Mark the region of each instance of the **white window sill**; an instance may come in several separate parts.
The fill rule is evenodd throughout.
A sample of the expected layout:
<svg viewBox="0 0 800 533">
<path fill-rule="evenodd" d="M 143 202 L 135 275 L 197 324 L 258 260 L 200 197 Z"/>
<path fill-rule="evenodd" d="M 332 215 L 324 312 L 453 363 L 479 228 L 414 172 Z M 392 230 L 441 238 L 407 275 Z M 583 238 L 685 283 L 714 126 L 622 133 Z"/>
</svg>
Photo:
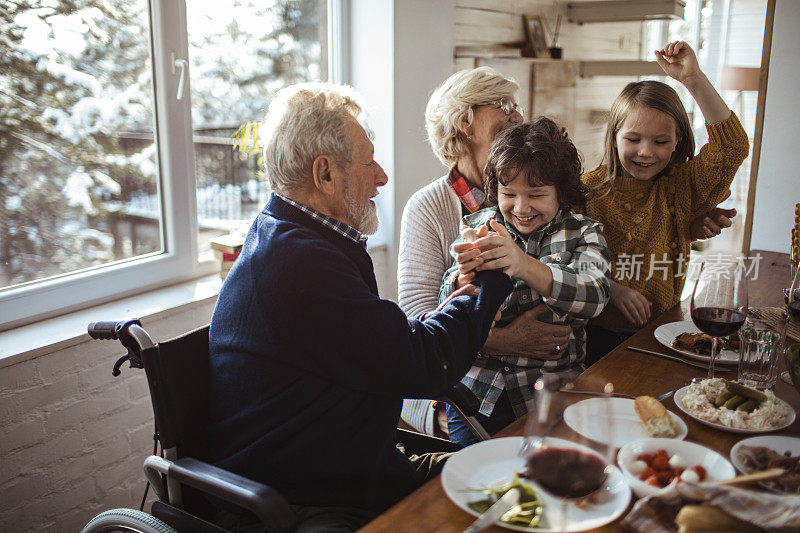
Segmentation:
<svg viewBox="0 0 800 533">
<path fill-rule="evenodd" d="M 218 273 L 207 276 L 79 311 L 6 331 L 0 332 L 0 368 L 67 348 L 89 340 L 87 329 L 90 322 L 124 320 L 136 318 L 150 320 L 160 318 L 179 311 L 189 310 L 193 306 L 198 306 L 216 299 L 222 284 Z M 382 239 L 371 237 L 368 243 L 368 251 L 373 253 L 386 247 Z"/>
<path fill-rule="evenodd" d="M 0 333 L 0 368 L 60 350 L 88 340 L 87 327 L 89 323 L 97 321 L 110 321 L 137 318 L 155 319 L 173 313 L 178 310 L 187 310 L 192 306 L 199 305 L 217 298 L 222 282 L 218 273 L 164 288 L 46 320 Z"/>
</svg>

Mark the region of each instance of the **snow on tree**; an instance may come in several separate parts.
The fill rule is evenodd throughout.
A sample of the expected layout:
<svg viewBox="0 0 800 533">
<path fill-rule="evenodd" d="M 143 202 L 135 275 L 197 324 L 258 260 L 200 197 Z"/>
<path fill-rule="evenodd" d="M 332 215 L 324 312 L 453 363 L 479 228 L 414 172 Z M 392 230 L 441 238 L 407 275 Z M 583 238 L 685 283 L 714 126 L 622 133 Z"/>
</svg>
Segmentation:
<svg viewBox="0 0 800 533">
<path fill-rule="evenodd" d="M 107 263 L 136 253 L 118 243 L 111 224 L 121 216 L 120 205 L 137 195 L 157 193 L 156 147 L 151 143 L 153 127 L 152 82 L 147 2 L 139 0 L 0 0 L 0 123 L 0 287 L 48 277 Z M 320 0 L 235 0 L 204 2 L 193 0 L 188 5 L 190 44 L 193 128 L 223 128 L 232 134 L 240 123 L 260 118 L 273 92 L 283 86 L 325 76 L 319 28 L 324 26 L 325 2 Z"/>
</svg>

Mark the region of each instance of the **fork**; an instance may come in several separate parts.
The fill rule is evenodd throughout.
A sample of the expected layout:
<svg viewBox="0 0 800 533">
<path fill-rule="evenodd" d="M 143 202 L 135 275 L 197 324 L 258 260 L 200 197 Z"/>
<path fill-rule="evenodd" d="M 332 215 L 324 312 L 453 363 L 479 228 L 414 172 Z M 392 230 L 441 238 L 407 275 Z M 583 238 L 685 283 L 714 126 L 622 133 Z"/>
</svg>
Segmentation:
<svg viewBox="0 0 800 533">
<path fill-rule="evenodd" d="M 578 394 L 599 395 L 605 394 L 601 391 L 594 391 L 571 389 L 562 389 L 558 392 L 574 393 Z M 674 394 L 674 389 L 660 395 L 655 398 L 656 400 L 661 401 L 670 397 Z M 614 397 L 618 397 L 630 399 L 634 399 L 637 397 L 629 394 L 613 392 L 612 395 Z"/>
</svg>

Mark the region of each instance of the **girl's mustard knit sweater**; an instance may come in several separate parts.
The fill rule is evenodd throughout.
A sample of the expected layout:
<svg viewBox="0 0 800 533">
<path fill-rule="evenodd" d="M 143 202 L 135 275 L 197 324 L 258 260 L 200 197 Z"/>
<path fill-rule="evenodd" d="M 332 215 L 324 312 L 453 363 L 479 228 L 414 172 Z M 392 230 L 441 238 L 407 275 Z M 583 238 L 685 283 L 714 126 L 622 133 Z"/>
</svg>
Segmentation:
<svg viewBox="0 0 800 533">
<path fill-rule="evenodd" d="M 587 202 L 587 214 L 604 225 L 604 232 L 612 257 L 612 280 L 641 292 L 653 304 L 651 317 L 656 317 L 679 302 L 684 284 L 690 249 L 689 225 L 693 219 L 715 207 L 724 197 L 738 168 L 749 152 L 748 138 L 737 117 L 732 112 L 730 117 L 722 122 L 706 125 L 710 140 L 693 159 L 668 168 L 659 177 L 646 181 L 623 177 L 616 180 L 610 193 L 600 198 L 590 192 Z M 612 328 L 636 329 L 614 305 L 608 305 L 594 323 Z M 606 180 L 606 167 L 602 165 L 582 176 L 584 183 L 592 190 Z"/>
</svg>

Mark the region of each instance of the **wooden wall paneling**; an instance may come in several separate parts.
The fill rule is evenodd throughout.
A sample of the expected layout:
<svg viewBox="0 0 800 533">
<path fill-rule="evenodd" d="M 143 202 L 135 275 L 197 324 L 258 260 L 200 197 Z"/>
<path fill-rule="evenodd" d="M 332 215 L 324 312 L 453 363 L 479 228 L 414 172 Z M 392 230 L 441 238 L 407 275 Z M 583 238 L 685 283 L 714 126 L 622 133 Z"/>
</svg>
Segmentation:
<svg viewBox="0 0 800 533">
<path fill-rule="evenodd" d="M 456 45 L 520 42 L 526 39 L 522 15 L 527 14 L 542 16 L 548 32 L 553 30 L 557 13 L 551 0 L 530 0 L 524 1 L 516 0 L 511 2 L 499 0 L 485 1 L 479 1 L 457 0 L 455 12 L 455 35 Z M 486 31 L 486 27 L 491 27 L 499 31 Z M 548 33 L 548 45 L 552 36 Z"/>
<path fill-rule="evenodd" d="M 499 11 L 517 14 L 537 14 L 546 13 L 552 11 L 554 3 L 553 0 L 456 0 L 456 7 L 460 7 Z"/>
<path fill-rule="evenodd" d="M 454 61 L 454 73 L 461 70 L 474 68 L 480 66 L 478 61 L 474 59 L 470 58 L 455 58 Z"/>
<path fill-rule="evenodd" d="M 494 68 L 505 76 L 513 78 L 518 84 L 520 88 L 517 94 L 517 98 L 525 107 L 525 117 L 530 117 L 530 111 L 528 103 L 528 96 L 531 92 L 530 73 L 530 62 L 525 60 L 514 59 L 488 58 L 481 60 L 481 65 L 485 65 Z"/>
<path fill-rule="evenodd" d="M 517 42 L 521 39 L 518 33 L 502 27 L 498 28 L 487 26 L 479 26 L 455 24 L 455 45 L 494 44 L 513 42 Z M 523 27 L 520 21 L 520 30 Z"/>
<path fill-rule="evenodd" d="M 535 80 L 533 94 L 534 104 L 531 111 L 531 118 L 543 115 L 548 116 L 571 132 L 575 130 L 578 125 L 575 109 L 575 89 L 578 66 L 577 62 L 551 62 L 547 63 L 534 63 L 531 68 L 535 73 Z"/>
<path fill-rule="evenodd" d="M 454 20 L 457 25 L 486 26 L 491 26 L 499 28 L 506 28 L 512 31 L 519 31 L 521 35 L 523 34 L 522 17 L 516 14 L 500 11 L 494 11 L 479 9 L 456 7 Z"/>
<path fill-rule="evenodd" d="M 638 78 L 599 76 L 579 78 L 578 62 L 586 60 L 640 60 L 643 24 L 639 22 L 616 22 L 579 25 L 567 22 L 563 17 L 559 44 L 563 50 L 565 61 L 490 58 L 475 60 L 460 58 L 454 60 L 455 70 L 482 65 L 492 66 L 505 75 L 515 78 L 521 87 L 517 99 L 525 105 L 526 120 L 541 115 L 547 115 L 565 126 L 583 155 L 585 168 L 594 168 L 601 160 L 606 114 L 611 104 L 625 84 Z M 557 6 L 550 0 L 456 0 L 455 27 L 455 45 L 497 44 L 525 40 L 522 14 L 539 15 L 546 25 L 548 45 L 552 45 L 552 33 L 559 9 L 564 14 L 564 1 Z"/>
<path fill-rule="evenodd" d="M 641 44 L 641 23 L 636 22 L 589 24 L 580 25 L 562 22 L 560 44 L 563 49 L 565 59 L 587 60 L 592 59 L 639 59 L 639 52 Z"/>
</svg>

